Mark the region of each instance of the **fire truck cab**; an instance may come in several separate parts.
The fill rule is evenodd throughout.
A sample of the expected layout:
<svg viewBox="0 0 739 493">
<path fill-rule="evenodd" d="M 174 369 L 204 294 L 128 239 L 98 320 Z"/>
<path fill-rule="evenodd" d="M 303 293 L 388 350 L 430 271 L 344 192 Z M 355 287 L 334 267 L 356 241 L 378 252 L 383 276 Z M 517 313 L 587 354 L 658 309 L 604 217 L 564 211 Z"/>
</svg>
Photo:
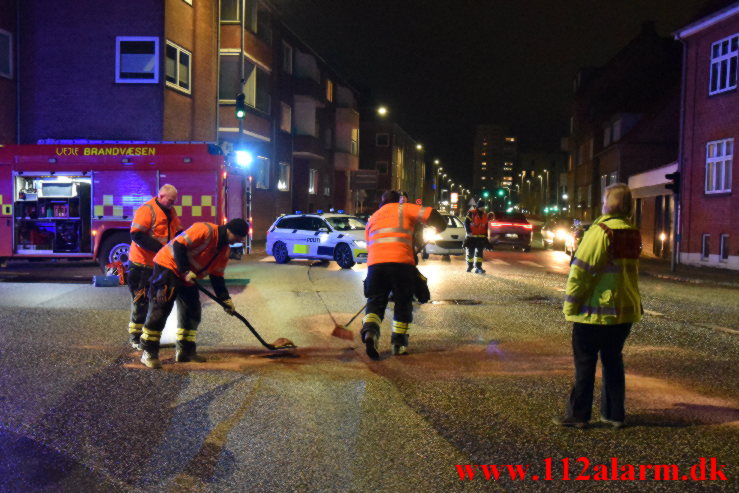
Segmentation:
<svg viewBox="0 0 739 493">
<path fill-rule="evenodd" d="M 105 271 L 105 265 L 117 261 L 127 261 L 131 241 L 130 226 L 136 209 L 155 195 L 163 184 L 172 184 L 178 189 L 178 200 L 174 206 L 184 228 L 201 221 L 224 224 L 231 218 L 240 217 L 247 219 L 251 216 L 251 180 L 246 169 L 229 163 L 218 145 L 202 143 L 171 143 L 56 141 L 46 144 L 0 146 L 0 266 L 10 259 L 51 259 L 56 258 L 97 260 Z M 250 237 L 243 249 L 250 252 Z"/>
</svg>

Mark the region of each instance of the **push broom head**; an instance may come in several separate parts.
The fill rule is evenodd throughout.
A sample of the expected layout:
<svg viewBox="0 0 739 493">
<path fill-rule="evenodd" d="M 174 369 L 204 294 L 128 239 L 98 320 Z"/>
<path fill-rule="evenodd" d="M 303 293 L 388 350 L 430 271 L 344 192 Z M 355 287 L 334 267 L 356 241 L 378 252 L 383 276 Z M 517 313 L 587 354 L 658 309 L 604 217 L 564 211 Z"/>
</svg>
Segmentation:
<svg viewBox="0 0 739 493">
<path fill-rule="evenodd" d="M 286 338 L 279 338 L 271 344 L 275 350 L 284 349 L 292 349 L 297 347 L 292 341 Z"/>
<path fill-rule="evenodd" d="M 354 333 L 350 330 L 346 329 L 343 325 L 335 324 L 334 328 L 331 334 L 334 337 L 351 341 L 355 340 L 354 339 Z"/>
</svg>

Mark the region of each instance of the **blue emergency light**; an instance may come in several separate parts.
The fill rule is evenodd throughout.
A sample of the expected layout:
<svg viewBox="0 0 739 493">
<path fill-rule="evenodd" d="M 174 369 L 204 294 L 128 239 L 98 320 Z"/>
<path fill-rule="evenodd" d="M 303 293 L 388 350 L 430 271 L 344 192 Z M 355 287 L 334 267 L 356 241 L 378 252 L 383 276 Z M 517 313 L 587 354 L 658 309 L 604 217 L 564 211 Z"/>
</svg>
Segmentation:
<svg viewBox="0 0 739 493">
<path fill-rule="evenodd" d="M 235 151 L 236 160 L 236 164 L 243 167 L 249 167 L 253 160 L 253 155 L 248 151 L 240 150 Z"/>
</svg>

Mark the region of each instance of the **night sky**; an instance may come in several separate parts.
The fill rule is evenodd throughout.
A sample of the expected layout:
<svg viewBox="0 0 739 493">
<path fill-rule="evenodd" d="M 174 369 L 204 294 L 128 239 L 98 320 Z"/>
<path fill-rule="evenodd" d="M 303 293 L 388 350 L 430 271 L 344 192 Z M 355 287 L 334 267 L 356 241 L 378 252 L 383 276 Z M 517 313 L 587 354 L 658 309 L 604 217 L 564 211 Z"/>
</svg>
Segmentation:
<svg viewBox="0 0 739 493">
<path fill-rule="evenodd" d="M 357 89 L 370 90 L 375 101 L 389 106 L 393 118 L 414 138 L 425 145 L 428 159 L 439 158 L 455 179 L 471 186 L 473 127 L 484 122 L 509 125 L 511 134 L 519 138 L 519 150 L 557 151 L 560 138 L 566 135 L 573 80 L 579 68 L 603 65 L 638 34 L 644 20 L 654 20 L 658 34 L 666 36 L 693 20 L 705 8 L 706 0 L 391 0 L 273 0 L 288 25 Z"/>
</svg>

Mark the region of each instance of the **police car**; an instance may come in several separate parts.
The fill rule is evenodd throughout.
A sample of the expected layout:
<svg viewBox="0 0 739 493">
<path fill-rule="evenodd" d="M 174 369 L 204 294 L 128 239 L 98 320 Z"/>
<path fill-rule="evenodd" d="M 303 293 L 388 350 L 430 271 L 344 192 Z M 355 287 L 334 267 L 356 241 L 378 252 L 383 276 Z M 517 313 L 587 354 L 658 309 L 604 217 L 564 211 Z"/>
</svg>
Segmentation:
<svg viewBox="0 0 739 493">
<path fill-rule="evenodd" d="M 277 263 L 283 264 L 289 262 L 292 258 L 309 259 L 335 260 L 341 268 L 348 269 L 359 263 L 367 263 L 367 247 L 365 239 L 365 222 L 356 217 L 340 213 L 298 214 L 280 216 L 267 231 L 266 252 L 274 256 Z"/>
</svg>

